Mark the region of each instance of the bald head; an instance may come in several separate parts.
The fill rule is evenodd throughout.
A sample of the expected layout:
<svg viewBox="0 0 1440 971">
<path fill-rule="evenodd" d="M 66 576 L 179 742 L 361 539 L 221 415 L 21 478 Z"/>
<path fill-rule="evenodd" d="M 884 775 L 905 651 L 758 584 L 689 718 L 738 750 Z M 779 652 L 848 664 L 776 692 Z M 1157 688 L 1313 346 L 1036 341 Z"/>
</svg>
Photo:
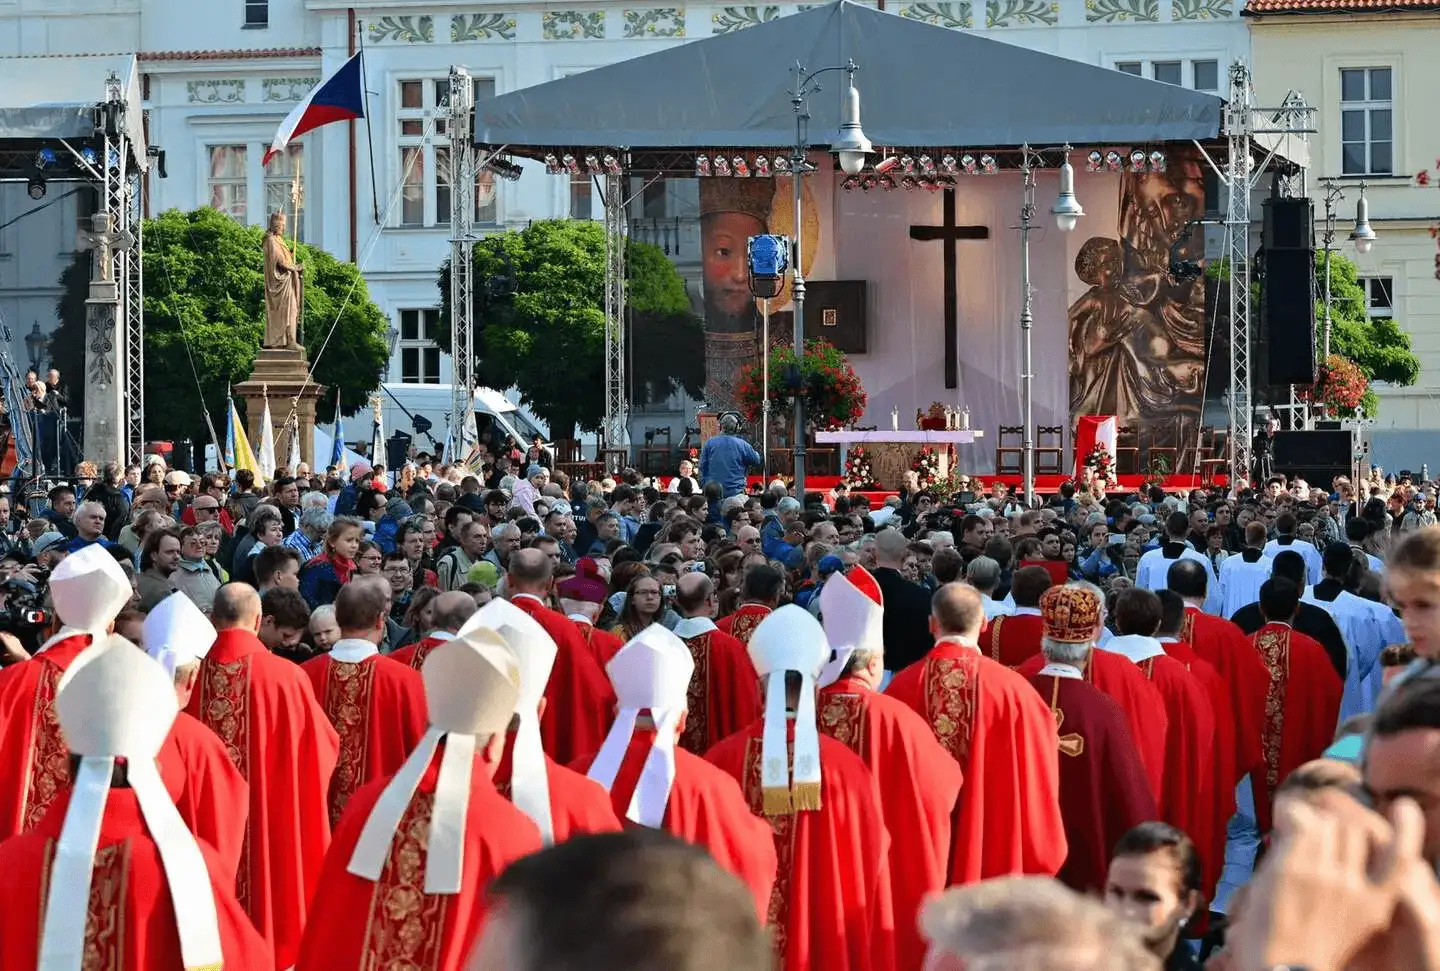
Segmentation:
<svg viewBox="0 0 1440 971">
<path fill-rule="evenodd" d="M 691 572 L 681 575 L 676 584 L 675 607 L 684 617 L 701 616 L 709 616 L 708 609 L 710 598 L 714 591 L 713 581 L 704 573 Z"/>
<path fill-rule="evenodd" d="M 433 623 L 433 630 L 456 633 L 476 611 L 475 599 L 469 594 L 461 591 L 447 591 L 439 595 L 432 601 Z"/>
<path fill-rule="evenodd" d="M 221 586 L 215 593 L 211 607 L 210 620 L 217 630 L 232 629 L 258 630 L 261 613 L 261 600 L 256 590 L 246 583 L 233 582 Z"/>
<path fill-rule="evenodd" d="M 900 570 L 909 551 L 909 540 L 898 530 L 888 526 L 876 533 L 874 542 L 877 564 L 882 567 Z"/>
<path fill-rule="evenodd" d="M 544 552 L 538 549 L 532 548 L 518 550 L 511 555 L 507 568 L 508 576 L 508 587 L 511 593 L 528 593 L 534 595 L 542 595 L 548 592 L 553 575 L 552 562 Z"/>
<path fill-rule="evenodd" d="M 984 618 L 984 613 L 980 594 L 975 588 L 963 583 L 953 582 L 941 586 L 932 599 L 932 621 L 937 637 L 953 637 L 972 642 L 978 639 Z"/>
</svg>

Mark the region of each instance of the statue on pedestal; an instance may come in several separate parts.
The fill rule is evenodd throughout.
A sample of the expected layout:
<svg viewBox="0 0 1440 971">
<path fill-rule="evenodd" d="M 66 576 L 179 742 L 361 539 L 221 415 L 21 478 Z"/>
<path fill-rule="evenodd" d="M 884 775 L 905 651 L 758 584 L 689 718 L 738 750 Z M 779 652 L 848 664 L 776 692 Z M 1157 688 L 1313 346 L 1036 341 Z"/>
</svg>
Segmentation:
<svg viewBox="0 0 1440 971">
<path fill-rule="evenodd" d="M 291 249 L 284 239 L 287 218 L 282 210 L 271 215 L 263 245 L 265 260 L 264 274 L 266 327 L 262 347 L 269 348 L 303 349 L 297 339 L 299 317 L 303 303 L 303 268 L 294 260 Z"/>
<path fill-rule="evenodd" d="M 114 282 L 113 254 L 118 251 L 127 251 L 134 246 L 135 238 L 128 230 L 117 230 L 114 226 L 114 218 L 107 212 L 98 212 L 91 216 L 91 227 L 89 231 L 82 230 L 77 233 L 77 249 L 94 251 L 91 282 Z"/>
</svg>

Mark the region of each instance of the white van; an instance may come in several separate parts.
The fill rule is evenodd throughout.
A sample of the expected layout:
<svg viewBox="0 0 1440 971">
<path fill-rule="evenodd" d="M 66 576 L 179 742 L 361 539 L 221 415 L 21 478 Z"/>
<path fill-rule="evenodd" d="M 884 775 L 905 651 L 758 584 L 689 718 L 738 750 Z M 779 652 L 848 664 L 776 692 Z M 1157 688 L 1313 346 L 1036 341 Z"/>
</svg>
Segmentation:
<svg viewBox="0 0 1440 971">
<path fill-rule="evenodd" d="M 438 455 L 445 443 L 453 404 L 453 392 L 451 384 L 417 384 L 390 382 L 381 385 L 382 420 L 387 439 L 397 431 L 410 435 L 415 448 Z M 495 433 L 510 435 L 523 446 L 527 446 L 537 435 L 548 442 L 549 438 L 542 430 L 543 426 L 527 411 L 498 391 L 487 387 L 476 387 L 474 394 L 474 414 L 482 430 L 493 423 Z M 370 429 L 370 409 L 364 409 L 352 419 L 347 419 L 346 437 L 353 442 L 367 440 Z"/>
</svg>

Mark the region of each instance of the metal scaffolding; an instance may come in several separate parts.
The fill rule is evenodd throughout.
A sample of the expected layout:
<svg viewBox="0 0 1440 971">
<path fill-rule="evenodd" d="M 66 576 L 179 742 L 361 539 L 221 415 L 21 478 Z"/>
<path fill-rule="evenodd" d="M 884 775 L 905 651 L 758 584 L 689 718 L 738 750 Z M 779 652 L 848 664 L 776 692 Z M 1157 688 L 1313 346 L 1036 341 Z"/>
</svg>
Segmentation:
<svg viewBox="0 0 1440 971">
<path fill-rule="evenodd" d="M 452 399 L 449 434 L 453 454 L 446 456 L 447 460 L 454 461 L 468 452 L 475 383 L 473 262 L 472 253 L 474 238 L 474 186 L 477 178 L 476 153 L 472 138 L 474 91 L 470 75 L 464 68 L 452 66 L 449 77 L 450 89 L 448 112 L 448 174 L 450 189 L 450 230 L 451 258 L 449 290 L 451 313 Z"/>
<path fill-rule="evenodd" d="M 625 375 L 626 365 L 626 252 L 628 225 L 624 177 L 618 173 L 607 173 L 605 177 L 604 201 L 605 255 L 605 417 L 604 434 L 606 448 L 623 448 L 628 446 L 629 405 Z"/>
</svg>

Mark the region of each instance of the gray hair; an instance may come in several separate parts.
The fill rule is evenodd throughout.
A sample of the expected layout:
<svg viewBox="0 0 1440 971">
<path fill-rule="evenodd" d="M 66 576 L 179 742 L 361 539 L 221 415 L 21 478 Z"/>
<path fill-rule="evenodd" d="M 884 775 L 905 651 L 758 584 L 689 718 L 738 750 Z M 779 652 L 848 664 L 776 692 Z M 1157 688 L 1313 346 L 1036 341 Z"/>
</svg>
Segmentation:
<svg viewBox="0 0 1440 971">
<path fill-rule="evenodd" d="M 1041 644 L 1043 654 L 1046 660 L 1053 663 L 1069 665 L 1082 669 L 1094 647 L 1094 642 L 1088 642 L 1073 643 L 1057 641 L 1047 637 L 1042 637 Z"/>
<path fill-rule="evenodd" d="M 787 513 L 800 511 L 803 508 L 801 502 L 793 497 L 787 496 L 777 502 L 777 512 Z"/>
<path fill-rule="evenodd" d="M 329 529 L 334 517 L 325 506 L 303 508 L 299 522 L 300 527 L 310 529 L 317 533 L 322 533 Z"/>
<path fill-rule="evenodd" d="M 267 503 L 258 503 L 251 511 L 247 520 L 247 528 L 253 531 L 261 518 L 265 516 L 273 516 L 279 518 L 281 515 L 279 507 L 273 504 Z"/>
<path fill-rule="evenodd" d="M 505 522 L 496 527 L 491 533 L 492 539 L 497 539 L 506 538 L 512 536 L 519 536 L 521 532 L 517 524 L 509 522 Z"/>
<path fill-rule="evenodd" d="M 971 585 L 982 591 L 992 591 L 998 583 L 1000 578 L 1000 566 L 997 561 L 987 556 L 979 556 L 972 560 L 966 568 L 966 577 Z"/>
<path fill-rule="evenodd" d="M 942 545 L 953 547 L 955 543 L 954 537 L 952 532 L 948 530 L 939 530 L 930 532 L 930 539 L 932 543 L 937 546 Z"/>
<path fill-rule="evenodd" d="M 313 490 L 303 494 L 300 499 L 300 507 L 302 511 L 316 508 L 329 510 L 329 498 L 324 492 Z"/>
<path fill-rule="evenodd" d="M 721 419 L 721 429 L 724 434 L 737 434 L 739 427 L 739 420 L 732 414 L 725 414 Z"/>
<path fill-rule="evenodd" d="M 334 604 L 326 604 L 317 607 L 312 610 L 310 616 L 310 622 L 312 623 L 317 619 L 324 619 L 328 618 L 333 620 L 335 612 Z"/>
</svg>

